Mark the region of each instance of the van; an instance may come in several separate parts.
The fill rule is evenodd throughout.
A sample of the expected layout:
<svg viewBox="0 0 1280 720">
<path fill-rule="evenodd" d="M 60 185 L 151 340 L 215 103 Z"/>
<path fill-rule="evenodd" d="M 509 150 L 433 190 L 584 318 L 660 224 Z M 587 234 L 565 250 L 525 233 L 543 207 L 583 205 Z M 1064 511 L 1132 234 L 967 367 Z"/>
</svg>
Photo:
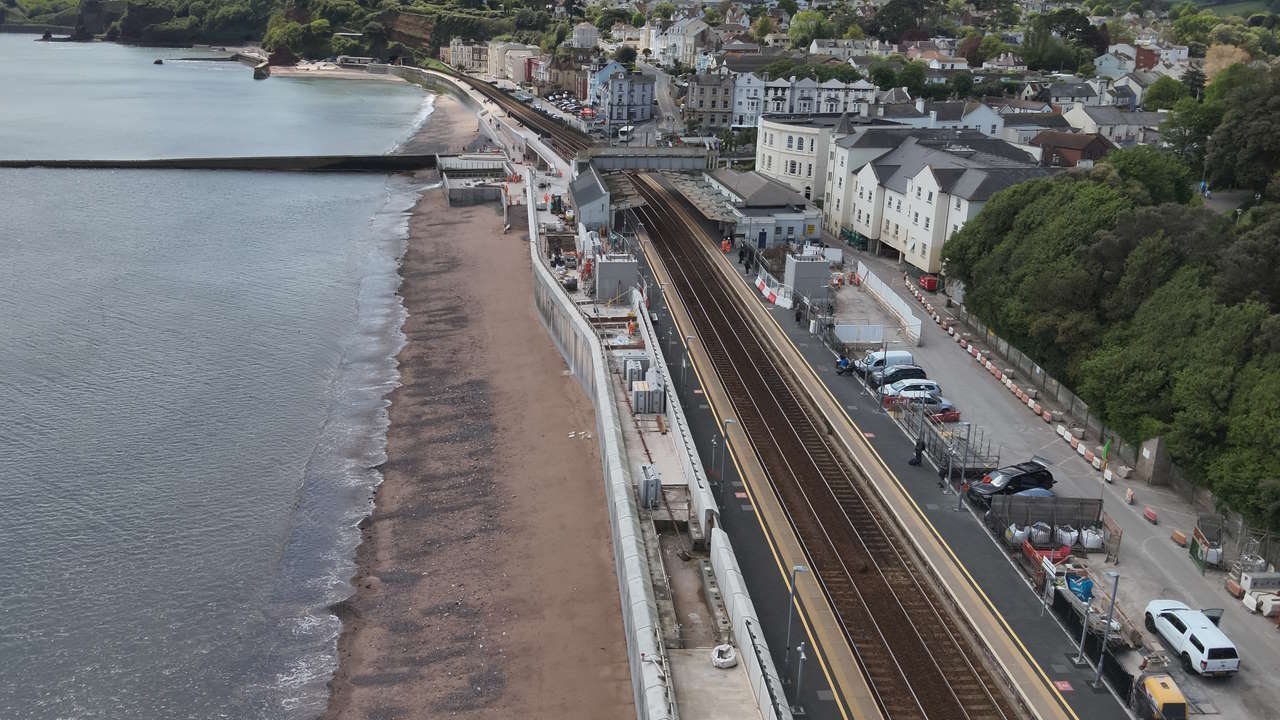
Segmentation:
<svg viewBox="0 0 1280 720">
<path fill-rule="evenodd" d="M 882 350 L 878 351 L 870 351 L 862 358 L 855 361 L 855 370 L 864 377 L 867 373 L 896 365 L 908 365 L 913 364 L 913 357 L 909 351 L 895 350 Z"/>
<path fill-rule="evenodd" d="M 909 365 L 894 365 L 878 370 L 872 371 L 868 376 L 868 383 L 870 387 L 879 387 L 883 385 L 890 385 L 900 380 L 911 379 L 926 379 L 927 375 L 924 369 L 919 366 Z"/>
</svg>

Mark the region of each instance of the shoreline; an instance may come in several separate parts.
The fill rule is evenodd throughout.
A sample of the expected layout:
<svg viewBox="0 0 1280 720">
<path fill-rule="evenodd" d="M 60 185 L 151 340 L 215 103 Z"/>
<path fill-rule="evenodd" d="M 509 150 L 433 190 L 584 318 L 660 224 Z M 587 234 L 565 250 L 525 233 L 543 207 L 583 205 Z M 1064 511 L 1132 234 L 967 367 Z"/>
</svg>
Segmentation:
<svg viewBox="0 0 1280 720">
<path fill-rule="evenodd" d="M 410 215 L 408 239 L 399 269 L 405 343 L 397 357 L 401 383 L 389 396 L 386 460 L 371 512 L 361 523 L 352 595 L 331 608 L 342 624 L 324 720 L 362 720 L 369 717 L 493 719 L 524 716 L 581 719 L 634 716 L 629 669 L 596 441 L 577 432 L 594 427 L 594 412 L 532 308 L 532 280 L 523 207 L 510 214 L 511 231 L 504 234 L 502 213 L 492 204 L 450 208 L 439 189 L 424 190 Z M 456 98 L 437 94 L 435 112 L 405 145 L 419 152 L 456 151 L 477 143 L 479 119 Z"/>
</svg>

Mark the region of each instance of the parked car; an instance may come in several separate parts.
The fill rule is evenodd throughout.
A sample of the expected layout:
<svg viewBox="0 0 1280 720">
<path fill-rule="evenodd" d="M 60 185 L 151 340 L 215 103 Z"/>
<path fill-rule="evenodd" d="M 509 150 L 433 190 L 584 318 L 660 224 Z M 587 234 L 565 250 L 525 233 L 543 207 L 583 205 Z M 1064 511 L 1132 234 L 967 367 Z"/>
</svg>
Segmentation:
<svg viewBox="0 0 1280 720">
<path fill-rule="evenodd" d="M 910 352 L 897 350 L 870 351 L 863 357 L 855 361 L 855 370 L 860 376 L 864 376 L 869 372 L 895 365 L 908 365 L 913 364 L 913 358 Z"/>
<path fill-rule="evenodd" d="M 1208 676 L 1226 676 L 1238 671 L 1240 662 L 1236 647 L 1218 627 L 1215 620 L 1202 611 L 1192 609 L 1178 601 L 1157 599 L 1148 603 L 1145 612 L 1145 624 L 1147 629 L 1161 637 L 1181 660 L 1186 671 Z"/>
<path fill-rule="evenodd" d="M 920 400 L 925 404 L 931 420 L 941 423 L 952 423 L 960 421 L 960 411 L 948 400 L 940 396 L 931 396 Z"/>
<path fill-rule="evenodd" d="M 972 484 L 968 491 L 969 499 L 988 506 L 992 497 L 999 494 L 1015 494 L 1033 488 L 1051 488 L 1057 483 L 1048 468 L 1049 463 L 1039 458 L 1034 458 L 1025 462 L 997 469 L 985 475 L 980 482 Z"/>
<path fill-rule="evenodd" d="M 868 376 L 868 384 L 872 387 L 879 387 L 883 385 L 890 385 L 900 380 L 911 379 L 926 379 L 927 375 L 924 369 L 915 365 L 894 365 L 873 371 Z"/>
<path fill-rule="evenodd" d="M 940 385 L 936 381 L 925 379 L 903 379 L 881 388 L 882 396 L 911 401 L 941 394 L 942 390 Z"/>
</svg>

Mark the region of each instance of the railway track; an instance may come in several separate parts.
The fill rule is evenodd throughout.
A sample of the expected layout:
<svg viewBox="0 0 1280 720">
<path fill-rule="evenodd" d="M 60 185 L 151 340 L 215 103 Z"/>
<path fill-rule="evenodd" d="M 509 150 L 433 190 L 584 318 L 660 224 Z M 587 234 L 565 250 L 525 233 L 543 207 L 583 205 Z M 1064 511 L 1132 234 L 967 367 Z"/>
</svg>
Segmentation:
<svg viewBox="0 0 1280 720">
<path fill-rule="evenodd" d="M 591 146 L 593 142 L 590 137 L 554 119 L 538 113 L 530 107 L 516 100 L 491 84 L 456 72 L 439 71 L 470 85 L 486 97 L 520 120 L 523 124 L 539 133 L 540 136 L 549 137 L 552 150 L 563 158 L 570 160 L 580 152 Z"/>
<path fill-rule="evenodd" d="M 693 209 L 648 176 L 639 176 L 635 185 L 647 203 L 637 211 L 662 259 L 731 400 L 736 419 L 747 432 L 771 484 L 810 560 L 810 564 L 842 627 L 883 715 L 896 720 L 1011 720 L 1022 717 L 1002 691 L 981 659 L 984 651 L 974 646 L 943 609 L 945 601 L 900 542 L 865 485 L 868 481 L 840 454 L 823 421 L 807 410 L 797 381 L 767 347 L 767 343 L 737 301 L 707 251 L 713 241 L 701 231 Z"/>
</svg>

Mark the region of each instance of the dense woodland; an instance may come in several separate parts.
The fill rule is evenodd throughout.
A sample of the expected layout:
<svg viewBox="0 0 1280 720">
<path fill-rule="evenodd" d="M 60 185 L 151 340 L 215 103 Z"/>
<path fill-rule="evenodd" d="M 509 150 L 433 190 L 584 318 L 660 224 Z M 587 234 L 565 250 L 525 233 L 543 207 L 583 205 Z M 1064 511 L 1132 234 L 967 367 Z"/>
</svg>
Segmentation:
<svg viewBox="0 0 1280 720">
<path fill-rule="evenodd" d="M 1239 68 L 1220 75 L 1205 88 L 1204 100 L 1184 100 L 1172 123 L 1208 104 L 1216 121 L 1198 140 L 1208 143 L 1203 166 L 1211 179 L 1257 189 L 1258 199 L 1238 215 L 1226 217 L 1203 207 L 1195 190 L 1200 174 L 1176 154 L 1144 146 L 1115 152 L 1096 168 L 1016 185 L 996 195 L 944 248 L 947 274 L 964 282 L 966 306 L 1079 393 L 1108 424 L 1132 442 L 1164 435 L 1176 463 L 1192 478 L 1256 522 L 1280 526 L 1280 240 L 1280 127 L 1277 123 L 1280 72 Z"/>
</svg>

